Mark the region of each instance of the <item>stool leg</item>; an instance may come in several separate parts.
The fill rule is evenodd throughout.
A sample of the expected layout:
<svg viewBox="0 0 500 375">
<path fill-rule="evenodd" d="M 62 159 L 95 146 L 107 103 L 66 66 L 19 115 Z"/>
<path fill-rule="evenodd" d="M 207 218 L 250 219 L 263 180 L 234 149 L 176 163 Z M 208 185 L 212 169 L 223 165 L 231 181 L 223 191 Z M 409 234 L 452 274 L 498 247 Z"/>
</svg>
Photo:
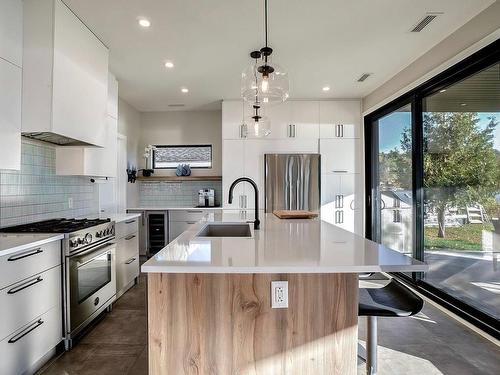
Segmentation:
<svg viewBox="0 0 500 375">
<path fill-rule="evenodd" d="M 377 338 L 377 316 L 367 316 L 367 329 L 366 352 L 367 356 L 366 359 L 366 371 L 367 375 L 377 375 L 377 345 L 378 347 Z"/>
</svg>

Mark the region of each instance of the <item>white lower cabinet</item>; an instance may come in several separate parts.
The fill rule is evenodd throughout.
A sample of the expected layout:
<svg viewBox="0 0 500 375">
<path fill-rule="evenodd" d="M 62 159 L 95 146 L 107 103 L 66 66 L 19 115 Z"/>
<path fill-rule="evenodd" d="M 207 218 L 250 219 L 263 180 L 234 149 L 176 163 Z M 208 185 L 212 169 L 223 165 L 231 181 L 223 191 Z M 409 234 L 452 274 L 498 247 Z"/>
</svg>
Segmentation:
<svg viewBox="0 0 500 375">
<path fill-rule="evenodd" d="M 136 218 L 116 223 L 115 227 L 116 239 L 116 282 L 117 298 L 124 294 L 134 283 L 139 276 L 140 271 L 139 252 L 139 231 L 138 224 L 139 218 Z"/>
<path fill-rule="evenodd" d="M 201 218 L 207 214 L 208 210 L 170 210 L 169 213 L 169 242 L 173 241 L 176 238 L 186 230 L 189 226 L 197 223 Z"/>
<path fill-rule="evenodd" d="M 0 374 L 16 374 L 31 373 L 37 370 L 46 354 L 52 354 L 53 350 L 62 340 L 62 302 L 61 241 L 57 240 L 40 246 L 36 246 L 5 255 L 0 258 L 0 351 L 1 355 L 0 366 Z"/>
<path fill-rule="evenodd" d="M 4 338 L 8 335 L 15 329 L 22 327 L 25 323 L 31 321 L 51 308 L 60 304 L 61 300 L 61 266 L 57 266 L 46 271 L 22 280 L 5 288 L 0 291 L 0 315 L 2 318 L 0 321 L 0 340 Z"/>
<path fill-rule="evenodd" d="M 33 276 L 48 269 L 52 268 L 61 264 L 61 245 L 60 241 L 55 241 L 50 243 L 25 249 L 0 257 L 0 289 Z"/>
<path fill-rule="evenodd" d="M 32 371 L 34 365 L 39 366 L 38 362 L 47 354 L 53 350 L 62 339 L 62 313 L 61 304 L 54 307 L 30 321 L 0 341 L 0 351 L 1 355 L 0 366 L 0 374 L 21 374 Z"/>
</svg>

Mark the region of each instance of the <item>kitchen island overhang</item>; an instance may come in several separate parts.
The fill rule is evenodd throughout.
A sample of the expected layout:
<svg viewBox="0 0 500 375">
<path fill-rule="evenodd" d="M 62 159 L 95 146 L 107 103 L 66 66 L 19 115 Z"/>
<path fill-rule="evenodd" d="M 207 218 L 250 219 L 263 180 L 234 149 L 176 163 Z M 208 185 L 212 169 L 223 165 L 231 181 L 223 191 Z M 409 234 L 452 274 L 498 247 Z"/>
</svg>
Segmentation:
<svg viewBox="0 0 500 375">
<path fill-rule="evenodd" d="M 357 352 L 358 272 L 425 272 L 428 267 L 423 263 L 317 219 L 309 220 L 281 220 L 270 214 L 262 215 L 261 230 L 252 232 L 250 237 L 197 237 L 198 233 L 209 223 L 245 222 L 252 218 L 234 210 L 209 214 L 191 227 L 142 266 L 142 271 L 148 274 L 149 374 L 314 374 L 318 373 L 339 374 L 356 374 Z M 288 309 L 271 309 L 271 281 L 288 281 Z"/>
</svg>

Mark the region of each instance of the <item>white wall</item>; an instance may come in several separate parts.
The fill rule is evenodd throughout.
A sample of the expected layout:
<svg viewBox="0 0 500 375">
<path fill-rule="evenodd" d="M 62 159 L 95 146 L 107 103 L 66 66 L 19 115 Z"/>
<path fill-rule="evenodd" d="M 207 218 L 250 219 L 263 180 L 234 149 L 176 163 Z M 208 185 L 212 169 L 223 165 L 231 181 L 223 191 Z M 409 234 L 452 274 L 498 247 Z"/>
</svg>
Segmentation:
<svg viewBox="0 0 500 375">
<path fill-rule="evenodd" d="M 130 166 L 134 166 L 139 169 L 138 159 L 140 132 L 140 112 L 120 98 L 118 104 L 118 133 L 127 137 L 127 164 Z M 133 207 L 138 205 L 138 188 L 137 184 L 127 183 L 127 207 Z"/>
<path fill-rule="evenodd" d="M 423 55 L 363 99 L 363 111 L 366 115 L 424 82 L 500 37 L 500 1 L 497 1 Z"/>
<path fill-rule="evenodd" d="M 156 145 L 161 144 L 170 145 L 193 144 L 212 144 L 212 169 L 192 169 L 192 175 L 222 175 L 222 169 L 221 163 L 222 153 L 222 116 L 221 111 L 170 111 L 168 112 L 145 112 L 141 113 L 140 137 L 138 158 L 140 167 L 144 167 L 143 151 L 145 146 L 151 144 Z M 157 170 L 154 175 L 175 175 L 175 170 Z"/>
</svg>

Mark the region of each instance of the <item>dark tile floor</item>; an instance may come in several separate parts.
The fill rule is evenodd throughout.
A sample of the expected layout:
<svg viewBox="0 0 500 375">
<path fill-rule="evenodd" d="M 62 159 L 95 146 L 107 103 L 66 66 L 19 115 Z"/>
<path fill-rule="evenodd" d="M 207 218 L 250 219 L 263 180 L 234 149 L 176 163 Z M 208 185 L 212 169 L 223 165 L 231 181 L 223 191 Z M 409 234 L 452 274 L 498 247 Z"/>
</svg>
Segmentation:
<svg viewBox="0 0 500 375">
<path fill-rule="evenodd" d="M 106 315 L 77 343 L 72 351 L 63 354 L 55 359 L 42 370 L 39 374 L 48 375 L 111 375 L 115 374 L 124 375 L 147 375 L 148 371 L 147 342 L 146 288 L 146 276 L 141 274 L 138 285 L 132 288 L 114 304 L 112 312 Z"/>
<path fill-rule="evenodd" d="M 436 374 L 453 375 L 485 375 L 500 374 L 500 347 L 482 337 L 454 320 L 428 302 L 422 312 L 414 318 L 392 318 L 379 319 L 379 375 L 432 375 Z M 40 373 L 44 375 L 92 375 L 96 374 L 139 375 L 147 374 L 147 350 L 146 277 L 141 275 L 139 284 L 130 290 L 116 302 L 112 312 L 106 315 L 75 347 L 72 351 L 63 354 L 54 360 Z M 364 346 L 365 334 L 365 321 L 361 317 L 359 329 L 360 342 Z M 364 364 L 358 365 L 358 374 L 364 374 Z"/>
</svg>

